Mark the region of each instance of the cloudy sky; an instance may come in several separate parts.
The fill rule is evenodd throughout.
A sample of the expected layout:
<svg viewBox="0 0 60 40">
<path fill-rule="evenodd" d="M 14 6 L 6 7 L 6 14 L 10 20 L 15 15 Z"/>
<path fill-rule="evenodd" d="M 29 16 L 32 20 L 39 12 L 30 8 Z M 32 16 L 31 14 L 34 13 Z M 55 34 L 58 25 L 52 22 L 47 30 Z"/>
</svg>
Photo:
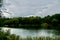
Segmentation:
<svg viewBox="0 0 60 40">
<path fill-rule="evenodd" d="M 52 15 L 56 13 L 60 13 L 60 0 L 3 0 L 3 5 L 2 9 L 4 16 L 9 17 L 16 17 L 29 16 L 39 16 L 43 17 L 48 15 Z M 9 13 L 9 14 L 8 15 L 8 13 Z"/>
</svg>

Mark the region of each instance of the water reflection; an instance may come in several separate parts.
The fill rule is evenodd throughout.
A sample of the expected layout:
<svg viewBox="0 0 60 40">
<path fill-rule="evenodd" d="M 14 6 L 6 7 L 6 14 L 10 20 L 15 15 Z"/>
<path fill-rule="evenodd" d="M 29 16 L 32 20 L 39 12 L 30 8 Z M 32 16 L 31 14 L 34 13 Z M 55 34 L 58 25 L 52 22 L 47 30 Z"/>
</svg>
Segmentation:
<svg viewBox="0 0 60 40">
<path fill-rule="evenodd" d="M 11 34 L 15 34 L 20 36 L 24 38 L 28 36 L 33 37 L 44 37 L 48 36 L 51 37 L 58 36 L 59 33 L 59 37 L 60 36 L 59 32 L 55 30 L 49 30 L 45 29 L 37 30 L 30 30 L 24 29 L 12 28 L 1 28 L 6 31 L 6 30 L 10 29 L 11 31 L 10 30 Z"/>
</svg>

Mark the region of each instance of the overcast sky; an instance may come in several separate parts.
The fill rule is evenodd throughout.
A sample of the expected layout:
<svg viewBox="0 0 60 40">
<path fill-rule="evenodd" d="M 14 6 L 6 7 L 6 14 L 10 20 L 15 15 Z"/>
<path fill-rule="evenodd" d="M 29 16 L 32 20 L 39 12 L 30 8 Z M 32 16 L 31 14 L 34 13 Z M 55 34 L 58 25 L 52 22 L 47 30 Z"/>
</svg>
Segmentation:
<svg viewBox="0 0 60 40">
<path fill-rule="evenodd" d="M 9 17 L 16 17 L 29 16 L 39 16 L 43 17 L 48 15 L 52 15 L 56 13 L 60 13 L 60 0 L 4 0 L 3 3 L 3 7 L 2 8 L 4 16 Z M 8 13 L 9 13 L 9 14 L 8 15 Z"/>
</svg>

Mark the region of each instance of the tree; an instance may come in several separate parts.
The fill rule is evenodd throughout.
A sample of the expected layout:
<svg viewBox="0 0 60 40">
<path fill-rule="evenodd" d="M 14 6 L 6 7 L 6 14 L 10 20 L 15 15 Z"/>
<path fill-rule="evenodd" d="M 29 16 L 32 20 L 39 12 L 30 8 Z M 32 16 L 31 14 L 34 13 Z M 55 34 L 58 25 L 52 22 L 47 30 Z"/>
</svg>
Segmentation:
<svg viewBox="0 0 60 40">
<path fill-rule="evenodd" d="M 49 25 L 46 23 L 42 23 L 41 26 L 43 28 L 48 28 Z"/>
</svg>

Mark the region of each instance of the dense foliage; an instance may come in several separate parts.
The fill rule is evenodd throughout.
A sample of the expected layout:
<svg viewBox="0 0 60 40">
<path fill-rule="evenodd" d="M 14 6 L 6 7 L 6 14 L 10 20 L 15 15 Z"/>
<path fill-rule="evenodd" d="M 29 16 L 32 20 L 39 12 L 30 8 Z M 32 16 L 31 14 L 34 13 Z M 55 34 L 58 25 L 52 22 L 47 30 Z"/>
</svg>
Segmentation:
<svg viewBox="0 0 60 40">
<path fill-rule="evenodd" d="M 12 18 L 0 18 L 0 27 L 6 27 L 19 28 L 23 28 L 36 29 L 44 28 L 47 29 L 58 29 L 59 31 L 60 27 L 60 14 L 54 14 L 56 15 L 49 16 L 49 15 L 43 18 L 42 18 L 38 16 L 34 17 L 35 16 L 28 17 L 24 17 Z"/>
</svg>

